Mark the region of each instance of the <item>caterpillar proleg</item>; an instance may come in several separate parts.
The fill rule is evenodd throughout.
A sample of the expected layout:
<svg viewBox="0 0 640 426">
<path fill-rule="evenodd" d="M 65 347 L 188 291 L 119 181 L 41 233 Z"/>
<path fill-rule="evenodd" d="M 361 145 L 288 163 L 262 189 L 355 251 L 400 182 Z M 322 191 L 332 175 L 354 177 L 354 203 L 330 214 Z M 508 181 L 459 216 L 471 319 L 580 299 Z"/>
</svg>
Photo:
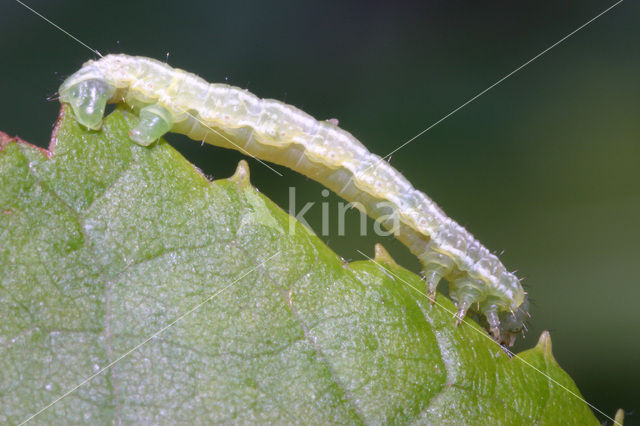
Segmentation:
<svg viewBox="0 0 640 426">
<path fill-rule="evenodd" d="M 141 121 L 130 133 L 131 140 L 147 146 L 169 131 L 184 134 L 195 140 L 242 151 L 258 158 L 288 167 L 321 183 L 348 201 L 360 203 L 372 218 L 377 219 L 390 213 L 398 216 L 400 225 L 395 234 L 421 262 L 429 296 L 433 300 L 439 282 L 444 278 L 449 282 L 450 295 L 457 305 L 457 318 L 460 322 L 469 311 L 479 315 L 496 341 L 512 345 L 517 334 L 523 330 L 525 319 L 528 315 L 528 300 L 518 278 L 504 267 L 501 261 L 461 226 L 447 216 L 428 196 L 417 190 L 396 170 L 378 156 L 369 152 L 354 136 L 338 127 L 336 120 L 319 121 L 298 109 L 275 100 L 259 98 L 245 90 L 224 84 L 210 84 L 195 75 L 149 58 L 112 54 L 95 61 L 89 61 L 63 83 L 59 90 L 61 102 L 70 104 L 77 121 L 92 129 L 99 129 L 107 103 L 124 102 L 138 112 Z M 386 208 L 378 207 L 382 201 Z"/>
</svg>

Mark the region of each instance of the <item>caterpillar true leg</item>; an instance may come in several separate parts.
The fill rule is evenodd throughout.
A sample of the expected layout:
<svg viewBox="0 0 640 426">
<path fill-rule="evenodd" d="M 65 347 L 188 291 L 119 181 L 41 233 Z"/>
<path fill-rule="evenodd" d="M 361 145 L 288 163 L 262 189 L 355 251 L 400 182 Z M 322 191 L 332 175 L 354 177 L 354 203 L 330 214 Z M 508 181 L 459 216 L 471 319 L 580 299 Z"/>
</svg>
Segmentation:
<svg viewBox="0 0 640 426">
<path fill-rule="evenodd" d="M 485 312 L 485 317 L 488 323 L 489 327 L 489 331 L 495 340 L 500 340 L 500 322 L 499 317 L 497 311 L 497 307 L 495 307 L 486 311 Z"/>
<path fill-rule="evenodd" d="M 432 304 L 434 303 L 436 295 L 437 287 L 441 280 L 450 274 L 454 267 L 454 262 L 448 257 L 441 253 L 427 249 L 422 257 L 420 255 L 420 260 L 423 264 L 423 275 L 426 282 L 427 294 Z M 430 247 L 428 243 L 426 247 Z"/>
<path fill-rule="evenodd" d="M 155 141 L 171 130 L 173 123 L 171 115 L 167 109 L 159 105 L 150 105 L 140 109 L 140 120 L 137 126 L 128 133 L 132 140 L 140 145 L 147 146 Z"/>
<path fill-rule="evenodd" d="M 106 105 L 107 102 L 115 92 L 115 88 L 102 79 L 94 79 L 85 80 L 68 87 L 61 88 L 60 93 L 60 100 L 71 105 L 76 118 L 80 123 L 91 129 L 96 130 L 100 128 Z"/>
<path fill-rule="evenodd" d="M 450 285 L 450 295 L 453 300 L 455 300 L 458 308 L 457 318 L 457 322 L 460 323 L 471 306 L 483 299 L 483 295 L 480 289 L 483 287 L 482 283 L 476 282 L 473 280 L 463 276 L 452 281 Z"/>
<path fill-rule="evenodd" d="M 423 273 L 425 278 L 427 290 L 427 295 L 432 305 L 435 301 L 437 287 L 440 282 L 447 274 L 447 270 L 443 265 L 433 263 L 425 265 Z"/>
</svg>

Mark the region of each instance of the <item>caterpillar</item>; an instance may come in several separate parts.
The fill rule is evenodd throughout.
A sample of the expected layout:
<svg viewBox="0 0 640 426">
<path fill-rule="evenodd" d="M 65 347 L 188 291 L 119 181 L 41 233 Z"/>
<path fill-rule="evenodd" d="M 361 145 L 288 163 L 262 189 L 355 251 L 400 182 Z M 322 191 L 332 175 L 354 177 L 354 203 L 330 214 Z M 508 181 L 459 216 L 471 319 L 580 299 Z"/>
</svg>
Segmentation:
<svg viewBox="0 0 640 426">
<path fill-rule="evenodd" d="M 148 146 L 169 131 L 184 134 L 192 139 L 227 148 L 236 149 L 257 158 L 285 166 L 319 182 L 349 202 L 357 202 L 374 219 L 380 219 L 384 227 L 391 228 L 391 217 L 398 218 L 394 234 L 420 261 L 428 295 L 433 303 L 438 285 L 445 278 L 449 283 L 449 293 L 457 308 L 456 318 L 458 325 L 469 312 L 476 315 L 498 343 L 512 346 L 518 333 L 523 331 L 528 312 L 528 298 L 518 278 L 464 228 L 450 218 L 426 195 L 413 187 L 405 177 L 378 156 L 369 152 L 363 144 L 332 120 L 319 121 L 299 109 L 276 100 L 261 99 L 243 89 L 223 84 L 211 84 L 195 75 L 150 58 L 112 54 L 86 62 L 81 69 L 67 78 L 59 88 L 60 101 L 69 104 L 77 121 L 88 128 L 98 130 L 101 126 L 106 104 L 123 102 L 136 111 L 140 117 L 139 124 L 130 131 L 130 137 L 135 143 Z"/>
</svg>

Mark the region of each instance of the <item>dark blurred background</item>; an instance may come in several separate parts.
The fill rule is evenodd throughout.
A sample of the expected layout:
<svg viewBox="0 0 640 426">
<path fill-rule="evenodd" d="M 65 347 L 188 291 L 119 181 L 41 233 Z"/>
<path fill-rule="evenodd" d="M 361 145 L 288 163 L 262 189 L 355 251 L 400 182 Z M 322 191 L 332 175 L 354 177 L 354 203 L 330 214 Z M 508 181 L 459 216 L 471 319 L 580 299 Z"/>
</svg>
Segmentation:
<svg viewBox="0 0 640 426">
<path fill-rule="evenodd" d="M 638 382 L 640 378 L 640 281 L 634 268 L 640 259 L 640 48 L 640 4 L 627 0 L 594 22 L 393 155 L 391 163 L 492 250 L 504 250 L 503 262 L 523 276 L 534 303 L 530 330 L 518 350 L 533 346 L 542 330 L 551 330 L 555 357 L 576 382 L 585 398 L 611 416 L 619 406 L 627 410 L 627 424 L 640 424 Z M 374 153 L 386 154 L 613 4 L 604 1 L 430 2 L 256 2 L 60 1 L 28 0 L 29 5 L 89 45 L 103 53 L 118 52 L 157 58 L 198 74 L 212 82 L 226 82 L 249 89 L 261 97 L 271 97 L 296 105 L 319 119 L 336 118 Z M 45 99 L 55 93 L 62 79 L 95 55 L 14 1 L 6 0 L 0 8 L 0 58 L 2 63 L 0 129 L 45 147 L 60 104 Z M 250 159 L 253 184 L 287 211 L 289 186 L 297 187 L 297 210 L 307 202 L 317 202 L 306 217 L 313 228 L 320 234 L 322 186 L 279 166 L 282 178 Z M 357 213 L 350 214 L 346 236 L 339 236 L 334 222 L 325 242 L 347 260 L 362 259 L 356 248 L 372 255 L 374 242 L 381 241 L 402 264 L 418 272 L 418 263 L 395 239 L 359 235 Z M 221 179 L 230 176 L 242 154 L 199 144 L 172 133 L 167 139 L 208 175 Z M 336 212 L 339 199 L 330 195 L 331 210 Z"/>
</svg>

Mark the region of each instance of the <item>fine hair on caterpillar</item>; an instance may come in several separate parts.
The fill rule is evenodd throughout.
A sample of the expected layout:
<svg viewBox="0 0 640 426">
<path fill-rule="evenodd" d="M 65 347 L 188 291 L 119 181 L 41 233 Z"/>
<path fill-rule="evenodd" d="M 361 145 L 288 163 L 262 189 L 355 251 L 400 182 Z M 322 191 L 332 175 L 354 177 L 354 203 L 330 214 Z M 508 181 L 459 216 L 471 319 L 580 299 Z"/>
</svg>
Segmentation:
<svg viewBox="0 0 640 426">
<path fill-rule="evenodd" d="M 458 324 L 468 312 L 479 317 L 495 340 L 512 346 L 517 334 L 523 330 L 529 307 L 527 295 L 517 277 L 506 269 L 497 256 L 489 251 L 466 230 L 443 212 L 428 196 L 416 189 L 386 161 L 368 151 L 365 146 L 349 133 L 338 127 L 337 120 L 318 121 L 297 108 L 275 100 L 259 98 L 245 90 L 224 84 L 210 84 L 195 75 L 149 58 L 112 54 L 84 64 L 82 68 L 65 80 L 59 90 L 60 101 L 70 105 L 77 120 L 90 129 L 100 129 L 106 103 L 125 103 L 140 116 L 139 123 L 130 132 L 130 137 L 136 144 L 149 145 L 168 132 L 182 133 L 195 140 L 222 147 L 235 149 L 259 159 L 285 166 L 315 180 L 363 210 L 404 244 L 420 261 L 429 297 L 433 302 L 439 281 L 446 279 L 449 283 L 449 294 L 456 304 Z"/>
</svg>

